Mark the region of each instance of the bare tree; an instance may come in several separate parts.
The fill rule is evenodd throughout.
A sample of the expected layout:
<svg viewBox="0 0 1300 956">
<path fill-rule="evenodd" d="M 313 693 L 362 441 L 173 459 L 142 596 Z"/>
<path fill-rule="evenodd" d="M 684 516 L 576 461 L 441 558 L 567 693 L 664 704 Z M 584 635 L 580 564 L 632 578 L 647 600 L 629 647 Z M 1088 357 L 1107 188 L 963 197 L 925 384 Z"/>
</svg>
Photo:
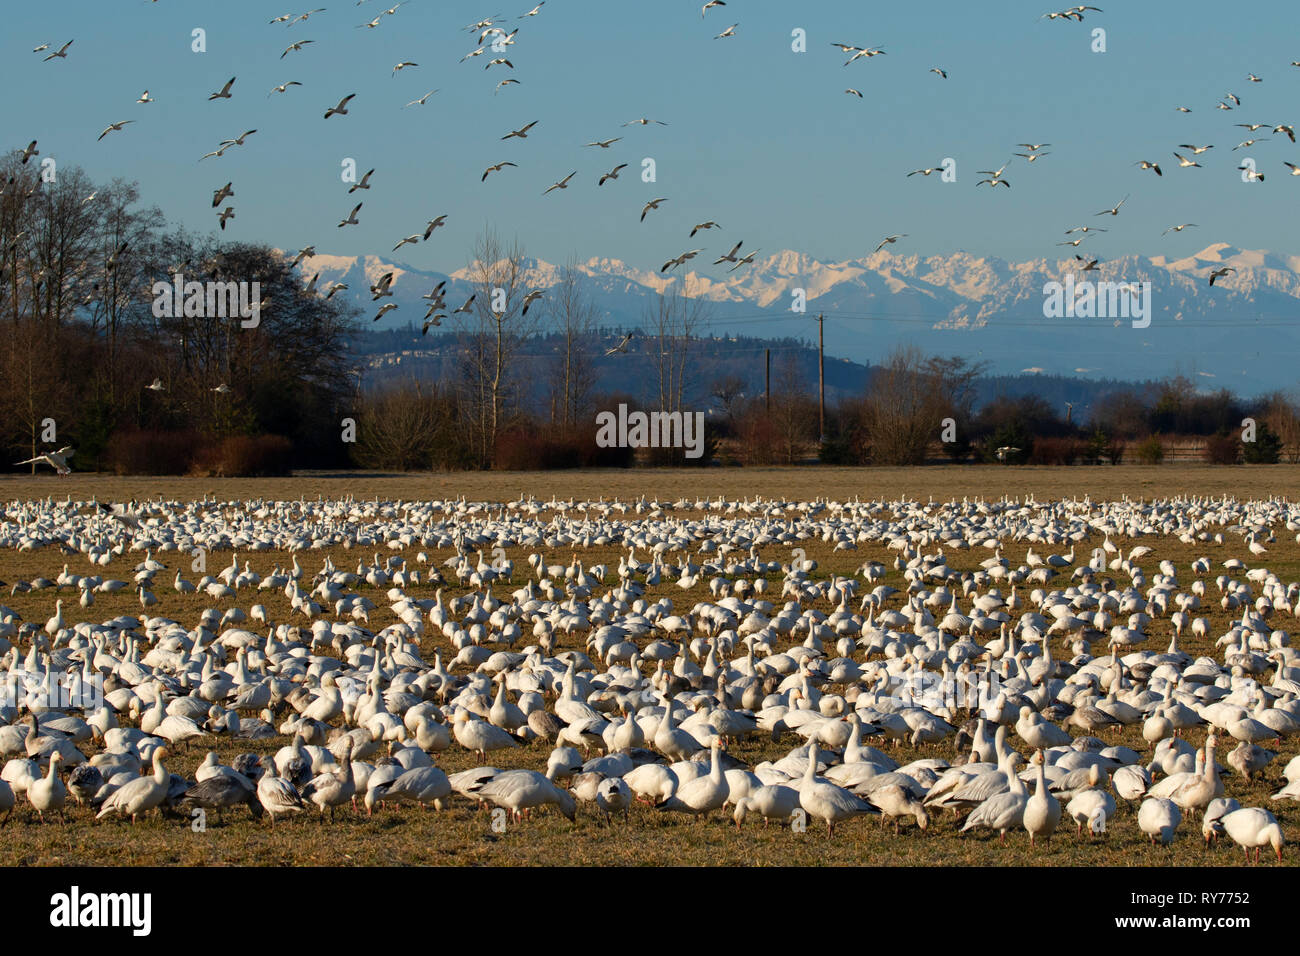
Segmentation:
<svg viewBox="0 0 1300 956">
<path fill-rule="evenodd" d="M 459 323 L 466 346 L 464 363 L 464 401 L 474 416 L 476 446 L 481 466 L 491 466 L 497 436 L 513 411 L 512 403 L 517 396 L 514 365 L 521 346 L 536 330 L 542 309 L 526 301 L 526 264 L 523 250 L 516 239 L 508 247 L 490 227 L 477 238 L 473 247 L 468 272 L 476 296 L 473 309 Z"/>
<path fill-rule="evenodd" d="M 867 395 L 866 408 L 873 460 L 877 464 L 907 465 L 924 463 L 929 443 L 937 439 L 941 422 L 948 407 L 947 399 L 936 387 L 936 380 L 916 346 L 908 346 L 897 349 L 874 376 Z"/>
<path fill-rule="evenodd" d="M 547 311 L 553 318 L 559 341 L 559 353 L 554 363 L 552 390 L 553 420 L 564 426 L 571 426 L 581 422 L 590 402 L 595 382 L 595 372 L 591 346 L 595 325 L 595 309 L 585 289 L 585 277 L 572 260 L 561 269 L 558 283 L 548 291 L 549 307 Z"/>
<path fill-rule="evenodd" d="M 786 464 L 793 464 L 816 447 L 817 417 L 817 404 L 808 393 L 800 374 L 795 354 L 787 352 L 779 363 L 772 396 L 771 423 L 775 431 L 779 455 Z"/>
<path fill-rule="evenodd" d="M 705 301 L 692 295 L 689 279 L 681 279 L 672 282 L 647 308 L 645 324 L 651 339 L 649 344 L 657 373 L 658 400 L 660 411 L 681 411 L 685 386 L 685 370 L 692 341 L 708 317 L 709 311 Z"/>
</svg>

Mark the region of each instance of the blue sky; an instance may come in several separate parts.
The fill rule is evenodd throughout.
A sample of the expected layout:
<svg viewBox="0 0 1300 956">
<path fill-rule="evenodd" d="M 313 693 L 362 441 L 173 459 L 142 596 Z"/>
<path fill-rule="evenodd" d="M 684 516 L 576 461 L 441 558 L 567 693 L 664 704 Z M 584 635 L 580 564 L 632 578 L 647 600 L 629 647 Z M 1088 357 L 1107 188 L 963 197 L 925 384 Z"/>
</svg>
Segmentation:
<svg viewBox="0 0 1300 956">
<path fill-rule="evenodd" d="M 1292 3 L 1104 3 L 1082 23 L 1039 20 L 1049 2 L 886 4 L 873 2 L 732 0 L 701 18 L 699 3 L 668 0 L 644 3 L 548 0 L 538 16 L 520 20 L 530 0 L 473 3 L 409 0 L 375 29 L 358 28 L 392 0 L 224 0 L 53 0 L 7 7 L 2 56 L 9 148 L 38 138 L 42 155 L 83 166 L 92 177 L 139 180 L 144 198 L 190 229 L 215 230 L 211 191 L 233 180 L 236 216 L 225 236 L 342 254 L 384 253 L 435 215 L 448 214 L 448 228 L 398 256 L 416 267 L 449 271 L 465 264 L 472 240 L 486 222 L 521 240 L 529 254 L 551 261 L 609 255 L 648 269 L 697 244 L 711 249 L 744 237 L 747 249 L 795 249 L 829 261 L 865 255 L 887 234 L 908 233 L 899 253 L 996 255 L 1014 260 L 1073 252 L 1056 246 L 1069 226 L 1100 223 L 1110 230 L 1084 246 L 1094 255 L 1186 255 L 1216 241 L 1296 255 L 1297 189 L 1281 161 L 1300 162 L 1300 148 L 1264 129 L 1252 134 L 1231 124 L 1300 121 L 1300 14 Z M 477 44 L 463 26 L 498 12 L 520 33 L 506 54 L 516 68 L 483 67 L 492 54 L 456 62 Z M 1020 142 L 1049 142 L 1051 156 L 1007 167 L 1011 189 L 976 188 L 977 170 L 1001 167 Z M 371 190 L 348 197 L 339 166 L 346 156 L 375 173 Z M 1178 169 L 1171 152 L 1181 143 L 1214 144 L 1199 169 Z M 956 158 L 957 183 L 904 174 Z M 880 46 L 887 53 L 851 64 L 832 42 Z M 259 132 L 221 158 L 197 161 L 220 142 L 255 127 Z M 1246 186 L 1235 168 L 1243 154 L 1255 158 L 1267 182 Z M 328 7 L 304 23 L 269 25 L 272 16 L 303 13 L 312 1 Z M 32 47 L 71 40 L 68 58 L 45 63 Z M 348 92 L 357 94 L 346 118 L 321 115 Z M 621 162 L 631 164 L 618 181 L 596 188 L 596 177 Z M 693 223 L 719 221 L 725 231 L 688 240 Z M 484 167 L 504 159 L 520 164 L 479 182 Z M 499 138 L 531 120 L 540 121 L 527 140 Z M 1107 53 L 1090 51 L 1092 28 L 1106 28 Z M 641 205 L 659 195 L 671 200 L 640 223 Z M 576 169 L 571 188 L 542 196 L 544 188 Z M 207 31 L 207 53 L 191 52 L 191 29 Z M 655 159 L 658 182 L 640 182 L 640 162 Z M 336 228 L 359 198 L 361 226 Z M 807 31 L 807 53 L 791 52 L 793 29 Z M 1093 216 L 1132 193 L 1119 218 Z M 138 121 L 96 143 L 106 124 L 127 119 Z M 207 101 L 233 75 L 233 100 Z M 1230 113 L 1214 107 L 1230 91 L 1243 101 Z M 1201 227 L 1161 238 L 1166 226 L 1189 221 Z M 1230 149 L 1248 136 L 1272 136 L 1247 151 Z M 1141 158 L 1160 162 L 1162 178 L 1133 165 Z M 268 98 L 270 87 L 290 79 L 305 84 Z M 616 136 L 624 138 L 606 151 L 581 144 Z M 669 126 L 620 126 L 644 115 Z M 510 75 L 522 82 L 494 93 L 496 82 Z M 401 107 L 437 87 L 424 107 Z M 316 41 L 280 59 L 289 42 Z M 401 59 L 421 64 L 392 76 Z M 147 87 L 156 104 L 134 103 Z M 736 37 L 712 39 L 735 22 Z"/>
</svg>

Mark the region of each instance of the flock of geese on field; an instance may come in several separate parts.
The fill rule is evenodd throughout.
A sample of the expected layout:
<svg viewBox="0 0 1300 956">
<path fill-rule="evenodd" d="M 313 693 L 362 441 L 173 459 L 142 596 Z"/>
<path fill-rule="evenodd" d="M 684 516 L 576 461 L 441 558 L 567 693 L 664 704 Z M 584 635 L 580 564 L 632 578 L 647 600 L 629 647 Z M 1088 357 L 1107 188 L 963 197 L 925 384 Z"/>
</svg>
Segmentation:
<svg viewBox="0 0 1300 956">
<path fill-rule="evenodd" d="M 1300 586 L 1260 565 L 1280 537 L 1300 536 L 1300 506 L 1278 499 L 854 501 L 745 499 L 544 501 L 526 495 L 509 502 L 367 500 L 11 501 L 0 516 L 0 550 L 63 565 L 54 577 L 13 580 L 10 596 L 54 611 L 42 624 L 0 605 L 0 757 L 0 815 L 37 822 L 84 803 L 100 818 L 247 806 L 255 816 L 373 811 L 403 803 L 502 807 L 515 822 L 546 806 L 574 820 L 583 804 L 607 823 L 630 819 L 634 803 L 698 817 L 838 827 L 861 815 L 925 830 L 944 815 L 965 815 L 960 831 L 1025 832 L 1035 848 L 1063 825 L 1087 842 L 1119 822 L 1155 842 L 1231 839 L 1257 861 L 1263 847 L 1282 859 L 1283 830 L 1273 811 L 1225 795 L 1225 776 L 1238 795 L 1271 770 L 1300 727 L 1300 664 L 1284 626 L 1300 612 Z M 168 769 L 170 754 L 221 739 L 248 746 L 227 767 L 210 751 L 191 781 Z M 1291 757 L 1269 805 L 1281 812 L 1300 797 L 1300 758 Z M 438 756 L 455 748 L 501 764 L 445 773 Z M 94 603 L 119 591 L 118 608 L 134 594 L 142 612 L 94 621 Z M 752 766 L 732 753 L 764 740 L 791 750 Z M 1172 540 L 1204 554 L 1181 568 L 1155 551 Z M 192 570 L 221 552 L 230 563 L 214 575 Z M 1140 752 L 1117 742 L 1129 726 L 1146 742 Z M 618 563 L 587 563 L 590 549 Z M 1186 734 L 1205 727 L 1203 747 Z"/>
</svg>

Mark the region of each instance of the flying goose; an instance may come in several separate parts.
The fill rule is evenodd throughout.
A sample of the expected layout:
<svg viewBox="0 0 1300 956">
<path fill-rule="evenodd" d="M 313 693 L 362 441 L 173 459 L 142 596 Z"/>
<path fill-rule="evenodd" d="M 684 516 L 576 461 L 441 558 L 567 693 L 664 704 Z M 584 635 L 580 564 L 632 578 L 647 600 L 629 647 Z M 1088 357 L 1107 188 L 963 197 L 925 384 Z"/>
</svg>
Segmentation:
<svg viewBox="0 0 1300 956">
<path fill-rule="evenodd" d="M 532 302 L 539 298 L 544 294 L 544 290 L 532 290 L 524 297 L 522 314 L 526 315 L 529 307 Z"/>
<path fill-rule="evenodd" d="M 643 222 L 648 212 L 653 209 L 658 211 L 659 207 L 659 204 L 668 200 L 665 198 L 657 198 L 646 203 L 641 214 L 640 221 Z"/>
<path fill-rule="evenodd" d="M 1129 197 L 1127 194 L 1122 200 L 1113 207 L 1098 213 L 1097 216 L 1109 214 L 1113 216 L 1117 216 L 1119 210 Z"/>
<path fill-rule="evenodd" d="M 50 54 L 44 58 L 43 62 L 47 62 L 52 59 L 57 58 L 66 58 L 68 49 L 75 40 L 70 40 L 58 50 Z M 43 47 L 38 47 L 35 52 L 39 52 Z"/>
<path fill-rule="evenodd" d="M 622 137 L 616 137 L 602 141 L 596 141 L 585 144 L 585 147 L 592 147 L 609 148 L 614 143 L 620 141 Z"/>
<path fill-rule="evenodd" d="M 1188 159 L 1175 152 L 1173 154 L 1179 161 L 1180 168 L 1195 167 L 1201 168 L 1201 164 Z"/>
<path fill-rule="evenodd" d="M 567 189 L 567 184 L 576 174 L 576 170 L 575 170 L 559 181 L 553 184 L 542 194 L 545 195 L 556 189 Z"/>
<path fill-rule="evenodd" d="M 382 306 L 374 317 L 372 321 L 377 322 L 388 312 L 398 308 L 397 303 L 387 303 Z"/>
<path fill-rule="evenodd" d="M 605 355 L 608 356 L 618 353 L 626 353 L 629 345 L 634 337 L 634 332 L 629 331 L 617 345 L 606 350 Z"/>
<path fill-rule="evenodd" d="M 301 41 L 296 41 L 288 46 L 282 53 L 280 57 L 282 59 L 290 52 L 300 51 L 302 47 L 316 41 L 310 40 L 303 40 Z"/>
<path fill-rule="evenodd" d="M 222 98 L 232 98 L 231 89 L 237 77 L 231 77 L 220 90 L 211 94 L 208 98 L 211 101 Z"/>
<path fill-rule="evenodd" d="M 1194 223 L 1184 223 L 1167 228 L 1162 234 L 1162 236 L 1172 231 L 1175 232 L 1180 232 L 1184 229 L 1190 227 L 1195 227 L 1198 225 Z"/>
<path fill-rule="evenodd" d="M 304 85 L 300 82 L 296 81 L 289 81 L 272 88 L 272 89 L 268 95 L 268 99 L 272 94 L 286 92 L 288 87 L 293 86 L 299 86 Z"/>
<path fill-rule="evenodd" d="M 375 171 L 373 168 L 364 174 L 361 180 L 354 184 L 347 190 L 350 195 L 357 190 L 362 189 L 369 189 L 370 185 L 369 181 L 371 176 Z"/>
<path fill-rule="evenodd" d="M 341 228 L 347 225 L 354 224 L 359 224 L 359 220 L 356 218 L 359 211 L 362 207 L 363 203 L 358 203 L 347 217 L 337 225 Z"/>
<path fill-rule="evenodd" d="M 735 36 L 735 30 L 739 23 L 730 26 L 722 32 L 714 37 L 715 39 L 726 38 Z"/>
<path fill-rule="evenodd" d="M 1224 277 L 1230 273 L 1235 273 L 1237 270 L 1233 267 L 1223 267 L 1212 271 L 1209 275 L 1209 285 L 1213 286 L 1216 280 L 1216 279 Z"/>
<path fill-rule="evenodd" d="M 690 236 L 691 238 L 699 231 L 704 229 L 721 228 L 719 224 L 714 221 L 710 220 L 703 223 L 695 225 L 691 231 Z"/>
<path fill-rule="evenodd" d="M 423 234 L 423 240 L 427 241 L 433 232 L 440 226 L 444 226 L 447 218 L 447 214 L 443 214 L 434 219 L 427 222 L 426 228 Z"/>
<path fill-rule="evenodd" d="M 235 218 L 235 213 L 232 206 L 226 206 L 218 215 L 219 222 L 221 230 L 224 231 L 227 220 Z"/>
<path fill-rule="evenodd" d="M 336 106 L 329 108 L 323 116 L 327 119 L 334 115 L 348 115 L 347 105 L 350 100 L 354 98 L 356 94 L 349 94 L 341 99 Z"/>
<path fill-rule="evenodd" d="M 1150 169 L 1154 170 L 1158 176 L 1162 176 L 1161 170 L 1158 164 L 1153 162 L 1142 160 L 1134 164 L 1139 165 L 1143 170 Z"/>
<path fill-rule="evenodd" d="M 71 470 L 66 460 L 73 455 L 75 450 L 72 446 L 65 446 L 55 451 L 45 452 L 33 458 L 15 463 L 16 465 L 29 464 L 48 464 L 60 475 L 70 474 Z"/>
<path fill-rule="evenodd" d="M 485 170 L 481 178 L 481 182 L 486 180 L 488 175 L 493 172 L 499 171 L 507 166 L 517 167 L 517 164 L 507 161 L 490 166 Z"/>
<path fill-rule="evenodd" d="M 126 125 L 136 121 L 132 120 L 128 120 L 111 124 L 101 132 L 97 140 L 100 141 L 112 131 L 119 131 Z"/>
<path fill-rule="evenodd" d="M 661 273 L 665 272 L 672 268 L 682 265 L 687 261 L 695 257 L 702 249 L 696 249 L 684 253 L 676 257 L 669 260 L 661 267 Z"/>
<path fill-rule="evenodd" d="M 897 235 L 887 236 L 881 241 L 875 249 L 874 252 L 879 252 L 886 245 L 896 243 L 899 239 L 907 236 L 907 234 L 899 234 Z"/>
<path fill-rule="evenodd" d="M 418 99 L 409 102 L 402 108 L 406 108 L 413 105 L 419 105 L 423 106 L 429 98 L 431 96 L 439 91 L 435 89 L 428 92 Z"/>
<path fill-rule="evenodd" d="M 598 182 L 598 186 L 603 186 L 607 180 L 617 179 L 620 170 L 626 168 L 628 164 L 624 163 L 616 166 L 614 169 L 600 177 Z"/>
<path fill-rule="evenodd" d="M 212 208 L 216 208 L 227 198 L 233 198 L 235 194 L 233 193 L 232 184 L 233 183 L 229 182 L 218 190 L 214 191 L 214 196 L 212 204 Z"/>
<path fill-rule="evenodd" d="M 511 138 L 526 138 L 530 129 L 536 125 L 539 121 L 532 121 L 519 129 L 511 131 L 500 139 L 507 140 Z"/>
</svg>

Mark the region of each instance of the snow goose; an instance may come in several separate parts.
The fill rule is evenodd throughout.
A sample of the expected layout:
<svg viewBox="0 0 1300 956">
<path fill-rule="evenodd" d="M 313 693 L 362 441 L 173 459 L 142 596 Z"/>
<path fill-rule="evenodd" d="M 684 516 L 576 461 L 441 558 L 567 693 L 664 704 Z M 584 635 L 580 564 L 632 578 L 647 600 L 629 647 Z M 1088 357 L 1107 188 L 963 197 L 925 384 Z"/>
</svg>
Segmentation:
<svg viewBox="0 0 1300 956">
<path fill-rule="evenodd" d="M 867 801 L 882 812 L 881 827 L 889 821 L 893 820 L 896 835 L 899 831 L 902 817 L 913 816 L 919 829 L 923 831 L 929 826 L 929 815 L 922 802 L 908 789 L 898 784 L 891 784 L 871 790 L 865 797 Z"/>
<path fill-rule="evenodd" d="M 477 789 L 475 796 L 509 810 L 512 819 L 517 822 L 522 819 L 524 812 L 540 806 L 555 805 L 570 820 L 576 819 L 576 801 L 570 793 L 558 787 L 543 774 L 530 770 L 508 770 L 497 774 L 489 781 Z"/>
<path fill-rule="evenodd" d="M 1074 795 L 1066 806 L 1066 814 L 1077 823 L 1077 832 L 1081 837 L 1083 826 L 1088 825 L 1093 833 L 1104 832 L 1105 824 L 1116 813 L 1116 804 L 1114 798 L 1109 792 L 1109 775 L 1094 764 L 1097 774 L 1098 784 L 1078 792 Z M 1098 817 L 1100 825 L 1098 830 Z"/>
<path fill-rule="evenodd" d="M 61 818 L 66 820 L 64 812 L 67 795 L 67 790 L 58 773 L 58 768 L 63 756 L 56 750 L 50 755 L 48 774 L 44 777 L 29 784 L 27 788 L 27 796 L 30 803 L 44 821 L 45 811 L 58 811 Z"/>
<path fill-rule="evenodd" d="M 1024 813 L 1029 799 L 1029 795 L 1023 783 L 1015 773 L 1009 769 L 1006 772 L 1009 788 L 990 796 L 973 809 L 961 829 L 962 833 L 981 825 L 1000 832 L 1000 842 L 1004 844 L 1007 831 L 1024 825 Z M 1008 762 L 1004 760 L 1004 766 L 1009 766 Z"/>
<path fill-rule="evenodd" d="M 1060 821 L 1062 812 L 1059 800 L 1048 790 L 1046 781 L 1044 753 L 1040 750 L 1035 754 L 1036 786 L 1034 793 L 1026 803 L 1023 815 L 1023 825 L 1030 835 L 1030 845 L 1033 846 L 1037 836 L 1042 836 L 1047 844 Z"/>
<path fill-rule="evenodd" d="M 720 738 L 715 737 L 711 747 L 711 768 L 708 774 L 680 784 L 673 795 L 659 804 L 658 810 L 688 812 L 704 818 L 714 810 L 721 809 L 727 802 L 730 790 L 726 775 L 722 771 L 720 761 L 722 745 Z"/>
<path fill-rule="evenodd" d="M 356 792 L 356 785 L 351 757 L 353 748 L 352 737 L 345 738 L 341 761 L 341 771 L 322 773 L 311 780 L 301 791 L 301 796 L 317 805 L 320 811 L 320 818 L 323 823 L 325 810 L 329 808 L 331 821 L 333 823 L 335 807 L 349 803 L 354 797 Z"/>
<path fill-rule="evenodd" d="M 1153 845 L 1158 840 L 1163 846 L 1173 842 L 1175 831 L 1182 819 L 1182 812 L 1174 802 L 1166 798 L 1148 798 L 1141 804 L 1138 815 L 1138 825 L 1142 832 L 1147 835 Z"/>
<path fill-rule="evenodd" d="M 1249 862 L 1251 848 L 1255 849 L 1255 862 L 1258 863 L 1260 849 L 1267 844 L 1272 846 L 1280 863 L 1282 859 L 1282 847 L 1285 842 L 1281 828 L 1273 814 L 1261 808 L 1242 808 L 1225 815 L 1220 821 L 1224 830 L 1244 851 Z"/>
<path fill-rule="evenodd" d="M 0 822 L 0 828 L 6 825 L 16 803 L 16 797 L 14 791 L 6 781 L 0 781 L 0 811 L 5 812 L 4 820 Z"/>
<path fill-rule="evenodd" d="M 623 777 L 638 801 L 644 802 L 652 806 L 671 797 L 678 787 L 678 779 L 671 769 L 659 763 L 647 763 L 639 766 Z"/>
<path fill-rule="evenodd" d="M 751 789 L 748 795 L 737 800 L 733 816 L 736 825 L 739 830 L 748 813 L 753 812 L 762 817 L 765 825 L 770 820 L 787 821 L 800 806 L 800 792 L 792 787 L 779 784 L 772 784 Z"/>
<path fill-rule="evenodd" d="M 828 836 L 833 835 L 833 828 L 836 823 L 861 814 L 878 812 L 875 808 L 857 796 L 842 788 L 815 778 L 818 755 L 816 739 L 809 744 L 809 751 L 805 773 L 798 785 L 800 806 L 808 815 L 826 821 Z"/>
<path fill-rule="evenodd" d="M 453 726 L 453 733 L 457 742 L 463 747 L 485 759 L 488 751 L 515 748 L 520 745 L 507 731 L 474 717 L 467 710 L 459 710 L 456 715 Z"/>
<path fill-rule="evenodd" d="M 152 760 L 154 773 L 150 776 L 133 779 L 116 790 L 106 799 L 97 815 L 97 820 L 110 814 L 131 815 L 133 825 L 140 814 L 147 813 L 161 806 L 167 798 L 171 782 L 170 775 L 162 761 L 169 755 L 165 747 L 158 747 L 153 754 Z"/>
<path fill-rule="evenodd" d="M 257 797 L 269 818 L 272 827 L 275 817 L 304 810 L 304 805 L 296 787 L 288 780 L 268 770 L 262 775 L 257 784 Z"/>
</svg>

